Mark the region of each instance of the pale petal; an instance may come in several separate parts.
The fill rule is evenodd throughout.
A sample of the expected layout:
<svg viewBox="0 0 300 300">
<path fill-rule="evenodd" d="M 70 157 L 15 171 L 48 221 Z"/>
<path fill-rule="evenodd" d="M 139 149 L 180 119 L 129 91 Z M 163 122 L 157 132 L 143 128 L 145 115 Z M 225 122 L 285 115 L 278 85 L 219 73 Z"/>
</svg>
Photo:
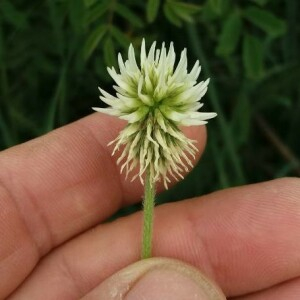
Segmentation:
<svg viewBox="0 0 300 300">
<path fill-rule="evenodd" d="M 156 40 L 155 42 L 152 43 L 154 44 L 152 44 L 150 49 L 149 52 L 147 59 L 148 64 L 150 64 L 154 62 L 154 56 L 156 44 Z"/>
<path fill-rule="evenodd" d="M 190 157 L 195 157 L 195 153 L 198 151 L 194 141 L 189 139 L 181 132 L 177 126 L 182 125 L 186 126 L 203 125 L 217 114 L 213 112 L 201 112 L 197 111 L 204 105 L 199 100 L 205 95 L 210 79 L 196 83 L 201 70 L 198 59 L 189 73 L 187 69 L 187 61 L 186 48 L 181 52 L 178 64 L 175 66 L 175 53 L 172 41 L 167 51 L 164 42 L 160 49 L 156 49 L 156 42 L 153 42 L 147 55 L 145 39 L 141 44 L 140 67 L 136 61 L 135 53 L 132 43 L 128 50 L 128 58 L 125 62 L 119 52 L 118 56 L 119 74 L 114 67 L 107 69 L 110 75 L 117 84 L 113 86 L 117 95 L 112 95 L 99 88 L 101 94 L 100 99 L 107 104 L 110 108 L 93 108 L 97 111 L 116 116 L 127 121 L 127 125 L 115 140 L 109 144 L 115 144 L 113 154 L 125 145 L 123 152 L 117 161 L 122 165 L 120 170 L 126 172 L 126 177 L 139 163 L 139 171 L 132 179 L 139 177 L 143 184 L 143 175 L 148 169 L 154 181 L 162 180 L 166 188 L 170 180 L 167 176 L 171 176 L 176 179 L 183 178 L 182 172 L 188 170 L 193 165 Z"/>
<path fill-rule="evenodd" d="M 131 88 L 123 79 L 122 81 L 122 76 L 121 76 L 118 74 L 116 72 L 114 68 L 114 67 L 110 68 L 107 68 L 108 72 L 110 75 L 114 80 L 122 89 L 126 90 L 130 90 Z"/>
<path fill-rule="evenodd" d="M 187 63 L 186 48 L 182 51 L 181 55 L 180 60 L 174 73 L 172 77 L 172 81 L 175 81 L 179 79 L 185 72 L 186 74 Z"/>
<path fill-rule="evenodd" d="M 128 54 L 128 60 L 130 68 L 133 72 L 135 72 L 139 70 L 139 69 L 136 62 L 135 56 L 134 49 L 132 44 L 130 44 Z"/>
<path fill-rule="evenodd" d="M 114 116 L 120 116 L 120 115 L 119 111 L 116 110 L 112 108 L 104 108 L 92 107 L 93 110 L 99 112 Z"/>
<path fill-rule="evenodd" d="M 182 120 L 180 123 L 180 125 L 186 126 L 190 126 L 203 125 L 207 124 L 207 121 L 203 121 L 195 119 L 184 119 L 186 120 Z"/>
<path fill-rule="evenodd" d="M 133 113 L 127 114 L 120 116 L 120 118 L 126 120 L 130 123 L 133 123 L 138 121 L 144 118 L 147 113 L 148 113 L 149 109 L 146 107 L 141 107 Z"/>
<path fill-rule="evenodd" d="M 146 54 L 145 43 L 145 39 L 143 38 L 141 46 L 141 50 L 140 59 L 141 67 L 142 69 L 146 61 Z"/>
<path fill-rule="evenodd" d="M 172 72 L 173 70 L 176 57 L 174 49 L 173 41 L 172 43 L 171 41 L 168 53 L 166 60 L 167 65 L 169 72 Z"/>
</svg>

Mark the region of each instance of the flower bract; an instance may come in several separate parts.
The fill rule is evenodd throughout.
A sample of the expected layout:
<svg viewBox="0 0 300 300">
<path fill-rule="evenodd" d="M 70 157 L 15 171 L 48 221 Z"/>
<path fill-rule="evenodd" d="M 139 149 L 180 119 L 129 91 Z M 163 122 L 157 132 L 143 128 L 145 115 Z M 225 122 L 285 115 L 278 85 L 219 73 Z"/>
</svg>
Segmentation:
<svg viewBox="0 0 300 300">
<path fill-rule="evenodd" d="M 206 92 L 209 80 L 197 82 L 201 69 L 197 60 L 189 73 L 187 69 L 187 61 L 186 48 L 182 51 L 177 65 L 173 42 L 167 51 L 164 42 L 160 49 L 156 49 L 156 41 L 152 44 L 147 54 L 144 39 L 141 46 L 140 63 L 137 62 L 133 46 L 129 45 L 128 58 L 125 62 L 120 53 L 118 57 L 119 72 L 113 67 L 107 69 L 116 84 L 114 88 L 117 94 L 112 95 L 99 88 L 101 94 L 100 99 L 107 104 L 109 108 L 93 108 L 94 110 L 121 118 L 128 122 L 127 126 L 122 130 L 118 136 L 111 144 L 115 144 L 113 155 L 123 145 L 124 149 L 117 163 L 122 164 L 121 172 L 125 170 L 127 175 L 138 167 L 138 173 L 133 175 L 133 180 L 138 176 L 143 183 L 143 174 L 148 170 L 154 183 L 162 179 L 166 188 L 171 176 L 177 179 L 182 177 L 182 172 L 192 166 L 191 158 L 195 156 L 197 149 L 194 144 L 196 142 L 188 138 L 181 132 L 180 126 L 202 125 L 207 123 L 207 119 L 214 118 L 217 114 L 197 111 L 204 105 L 200 101 Z"/>
</svg>

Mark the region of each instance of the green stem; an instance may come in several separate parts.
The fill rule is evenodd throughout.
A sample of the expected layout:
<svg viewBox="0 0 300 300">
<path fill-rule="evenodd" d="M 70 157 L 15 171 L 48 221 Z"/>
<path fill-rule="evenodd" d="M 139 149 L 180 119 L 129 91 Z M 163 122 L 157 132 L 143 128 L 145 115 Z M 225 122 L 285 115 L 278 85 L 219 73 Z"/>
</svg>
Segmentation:
<svg viewBox="0 0 300 300">
<path fill-rule="evenodd" d="M 154 182 L 152 182 L 152 178 L 150 175 L 150 171 L 148 170 L 146 175 L 145 184 L 145 190 L 143 206 L 143 213 L 144 217 L 143 232 L 142 249 L 141 258 L 143 259 L 150 258 L 152 254 L 152 244 L 153 222 L 153 214 L 155 202 L 155 191 Z"/>
</svg>

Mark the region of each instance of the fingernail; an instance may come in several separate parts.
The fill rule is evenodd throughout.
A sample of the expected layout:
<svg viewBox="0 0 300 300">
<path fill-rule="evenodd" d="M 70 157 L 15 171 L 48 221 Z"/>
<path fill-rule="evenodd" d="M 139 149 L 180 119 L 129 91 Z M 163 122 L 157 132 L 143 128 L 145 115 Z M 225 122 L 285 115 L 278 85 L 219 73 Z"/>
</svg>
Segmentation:
<svg viewBox="0 0 300 300">
<path fill-rule="evenodd" d="M 180 300 L 184 299 L 197 300 L 207 300 L 211 299 L 207 294 L 195 280 L 181 273 L 176 270 L 170 269 L 156 269 L 145 274 L 131 289 L 125 297 L 124 300 L 141 300 L 139 299 L 148 300 L 161 300 L 165 299 Z"/>
<path fill-rule="evenodd" d="M 195 268 L 177 260 L 162 258 L 154 258 L 143 260 L 127 267 L 107 279 L 82 299 L 87 300 L 101 299 L 110 300 L 163 300 L 170 299 L 175 300 L 179 299 L 198 300 L 226 300 L 226 298 L 220 289 L 210 280 Z"/>
</svg>

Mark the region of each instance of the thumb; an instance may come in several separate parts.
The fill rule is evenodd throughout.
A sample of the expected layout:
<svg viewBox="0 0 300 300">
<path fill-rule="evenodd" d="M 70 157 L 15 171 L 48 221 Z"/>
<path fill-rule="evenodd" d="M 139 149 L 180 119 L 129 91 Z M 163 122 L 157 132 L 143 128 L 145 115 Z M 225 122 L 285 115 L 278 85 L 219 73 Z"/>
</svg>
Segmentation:
<svg viewBox="0 0 300 300">
<path fill-rule="evenodd" d="M 164 300 L 168 299 L 177 300 L 226 300 L 225 296 L 216 285 L 195 268 L 182 262 L 176 260 L 164 258 L 152 258 L 137 262 L 123 269 L 103 282 L 82 299 L 87 300 L 148 300 Z"/>
</svg>

